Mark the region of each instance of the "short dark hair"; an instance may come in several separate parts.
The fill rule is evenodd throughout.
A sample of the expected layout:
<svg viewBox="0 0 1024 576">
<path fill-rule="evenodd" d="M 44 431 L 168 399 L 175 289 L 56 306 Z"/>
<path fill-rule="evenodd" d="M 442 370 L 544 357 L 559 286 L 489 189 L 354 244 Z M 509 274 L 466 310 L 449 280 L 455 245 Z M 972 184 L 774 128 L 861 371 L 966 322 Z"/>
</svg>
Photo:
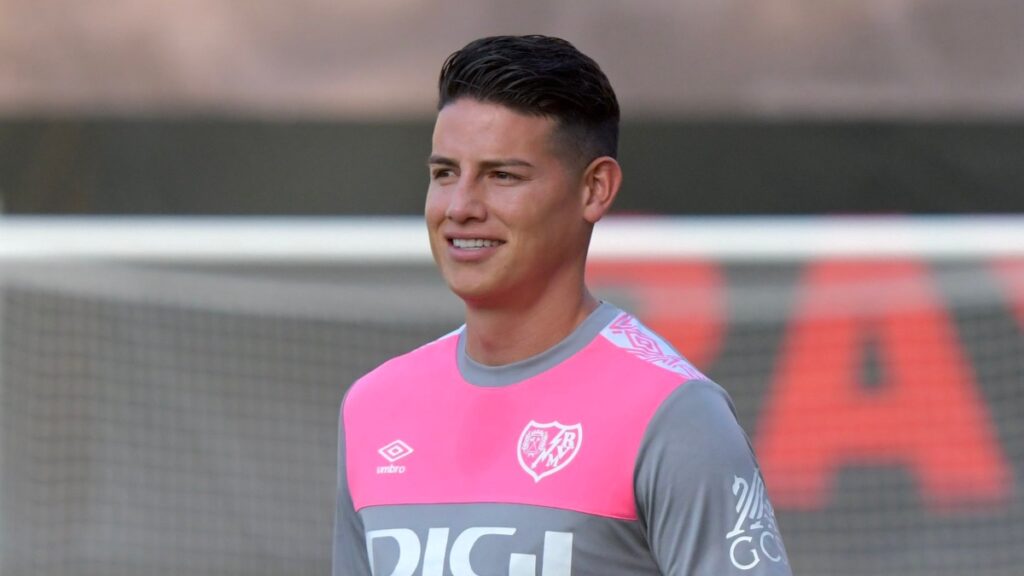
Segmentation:
<svg viewBox="0 0 1024 576">
<path fill-rule="evenodd" d="M 620 114 L 617 98 L 606 76 L 595 61 L 578 50 L 566 40 L 541 35 L 485 37 L 471 42 L 448 57 L 440 72 L 438 110 L 461 98 L 467 97 L 483 102 L 499 104 L 524 114 L 548 117 L 556 120 L 559 131 L 577 158 L 587 163 L 600 156 L 616 157 Z"/>
</svg>

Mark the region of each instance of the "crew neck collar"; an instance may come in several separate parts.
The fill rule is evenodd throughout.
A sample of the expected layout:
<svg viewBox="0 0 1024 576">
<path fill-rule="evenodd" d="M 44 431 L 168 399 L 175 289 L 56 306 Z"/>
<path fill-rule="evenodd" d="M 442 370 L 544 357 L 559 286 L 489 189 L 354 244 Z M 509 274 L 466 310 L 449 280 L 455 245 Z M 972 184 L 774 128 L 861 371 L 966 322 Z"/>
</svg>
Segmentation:
<svg viewBox="0 0 1024 576">
<path fill-rule="evenodd" d="M 577 353 L 593 340 L 621 311 L 613 305 L 602 301 L 594 311 L 564 339 L 547 350 L 523 360 L 504 365 L 492 366 L 482 364 L 470 358 L 466 352 L 465 329 L 459 332 L 457 349 L 457 364 L 462 377 L 472 385 L 487 387 L 496 387 L 507 386 L 530 378 L 548 370 Z"/>
</svg>

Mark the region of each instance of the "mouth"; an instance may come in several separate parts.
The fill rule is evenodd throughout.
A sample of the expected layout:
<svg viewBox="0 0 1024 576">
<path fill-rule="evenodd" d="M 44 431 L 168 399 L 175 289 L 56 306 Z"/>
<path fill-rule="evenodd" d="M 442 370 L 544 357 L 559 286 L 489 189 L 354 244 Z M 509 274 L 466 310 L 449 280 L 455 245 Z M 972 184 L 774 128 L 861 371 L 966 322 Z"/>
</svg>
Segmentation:
<svg viewBox="0 0 1024 576">
<path fill-rule="evenodd" d="M 477 250 L 495 247 L 502 245 L 504 242 L 498 240 L 475 238 L 449 238 L 449 244 L 454 247 L 461 250 Z"/>
</svg>

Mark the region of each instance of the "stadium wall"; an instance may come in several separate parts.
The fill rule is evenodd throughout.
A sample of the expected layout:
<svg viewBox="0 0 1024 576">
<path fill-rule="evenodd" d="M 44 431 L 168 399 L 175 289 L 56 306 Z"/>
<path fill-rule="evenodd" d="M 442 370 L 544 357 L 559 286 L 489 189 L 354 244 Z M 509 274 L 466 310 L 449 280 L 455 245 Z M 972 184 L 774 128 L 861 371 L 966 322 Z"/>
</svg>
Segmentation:
<svg viewBox="0 0 1024 576">
<path fill-rule="evenodd" d="M 412 214 L 421 213 L 432 125 L 430 121 L 376 122 L 300 122 L 216 119 L 13 119 L 0 122 L 0 199 L 4 211 L 14 214 L 172 214 L 313 215 Z M 627 178 L 616 208 L 619 212 L 689 215 L 790 214 L 930 214 L 1024 212 L 1024 124 L 1019 121 L 837 121 L 769 120 L 628 121 L 622 129 L 621 158 Z"/>
</svg>

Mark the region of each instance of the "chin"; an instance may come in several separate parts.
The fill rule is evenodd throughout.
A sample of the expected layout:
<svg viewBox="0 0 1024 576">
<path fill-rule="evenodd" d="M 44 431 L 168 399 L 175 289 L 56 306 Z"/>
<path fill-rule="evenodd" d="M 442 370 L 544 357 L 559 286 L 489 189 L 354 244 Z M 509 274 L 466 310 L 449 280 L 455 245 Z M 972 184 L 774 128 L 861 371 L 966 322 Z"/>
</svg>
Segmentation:
<svg viewBox="0 0 1024 576">
<path fill-rule="evenodd" d="M 461 299 L 468 302 L 474 302 L 486 300 L 496 291 L 487 288 L 486 286 L 464 283 L 449 283 L 448 285 L 450 290 Z"/>
<path fill-rule="evenodd" d="M 448 288 L 458 297 L 468 304 L 472 304 L 478 306 L 483 305 L 494 304 L 506 299 L 508 291 L 499 286 L 494 285 L 494 281 L 484 280 L 479 280 L 474 281 L 465 279 L 448 281 Z"/>
</svg>

